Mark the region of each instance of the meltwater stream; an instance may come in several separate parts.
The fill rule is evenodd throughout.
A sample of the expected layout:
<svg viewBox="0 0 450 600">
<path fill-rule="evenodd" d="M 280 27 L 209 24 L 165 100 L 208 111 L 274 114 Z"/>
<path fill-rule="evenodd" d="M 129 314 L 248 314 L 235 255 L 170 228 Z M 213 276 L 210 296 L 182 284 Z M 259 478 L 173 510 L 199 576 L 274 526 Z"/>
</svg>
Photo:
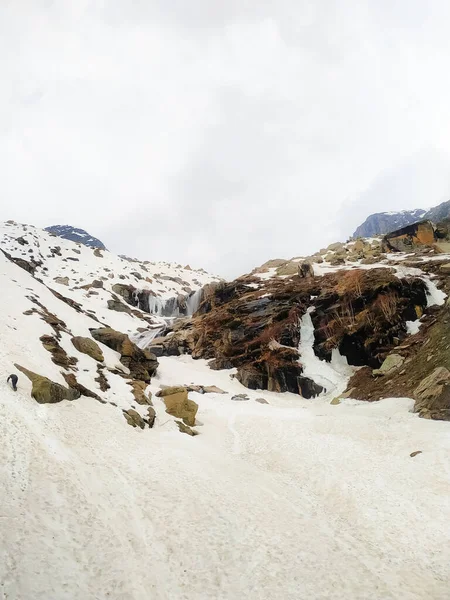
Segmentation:
<svg viewBox="0 0 450 600">
<path fill-rule="evenodd" d="M 349 379 L 354 373 L 356 369 L 348 364 L 346 357 L 342 356 L 338 349 L 333 349 L 331 362 L 328 362 L 320 359 L 315 355 L 313 347 L 314 341 L 314 326 L 311 318 L 311 314 L 316 308 L 310 307 L 300 321 L 300 342 L 299 346 L 300 358 L 304 375 L 326 389 L 320 396 L 338 396 L 346 389 Z"/>
</svg>

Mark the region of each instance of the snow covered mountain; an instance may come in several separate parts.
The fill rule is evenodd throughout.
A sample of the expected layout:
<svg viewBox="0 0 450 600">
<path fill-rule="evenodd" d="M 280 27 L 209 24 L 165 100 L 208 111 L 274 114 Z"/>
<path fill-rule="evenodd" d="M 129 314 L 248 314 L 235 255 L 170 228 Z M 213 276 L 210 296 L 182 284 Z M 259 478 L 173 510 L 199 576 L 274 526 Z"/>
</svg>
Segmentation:
<svg viewBox="0 0 450 600">
<path fill-rule="evenodd" d="M 402 598 L 409 600 L 447 597 L 450 568 L 441 551 L 449 544 L 448 462 L 450 458 L 448 423 L 417 418 L 414 400 L 402 397 L 364 403 L 343 396 L 351 380 L 358 395 L 365 389 L 372 400 L 383 397 L 376 386 L 389 390 L 407 389 L 403 379 L 414 370 L 431 370 L 448 359 L 445 303 L 450 287 L 444 268 L 450 257 L 443 254 L 386 255 L 379 240 L 333 245 L 316 256 L 309 272 L 301 258 L 262 267 L 228 284 L 202 271 L 171 264 L 134 261 L 53 236 L 35 227 L 10 222 L 0 225 L 0 363 L 4 381 L 0 385 L 0 593 L 0 597 L 18 600 L 61 600 L 110 598 L 117 600 L 187 600 L 253 598 L 264 600 L 296 600 L 300 598 L 369 599 Z M 378 326 L 369 348 L 391 356 L 390 340 L 404 360 L 402 369 L 375 377 L 371 368 L 350 366 L 344 355 L 348 337 L 367 327 Z M 318 397 L 309 400 L 295 393 L 246 388 L 238 379 L 239 367 L 270 365 L 272 382 L 292 382 L 285 364 L 301 363 L 301 375 L 322 388 Z M 216 370 L 207 366 L 210 359 L 236 361 L 237 366 Z M 17 393 L 6 384 L 6 377 L 14 372 L 20 376 Z M 323 332 L 340 344 L 343 352 L 324 343 Z M 171 349 L 158 356 L 145 349 L 154 345 Z M 401 318 L 397 320 L 385 298 L 393 300 Z M 425 348 L 427 359 L 418 361 L 417 347 Z M 152 341 L 156 332 L 169 334 Z M 415 320 L 404 324 L 411 311 Z"/>
<path fill-rule="evenodd" d="M 46 228 L 47 231 L 65 239 L 81 243 L 87 246 L 106 250 L 105 245 L 98 239 L 92 236 L 83 229 L 75 228 L 69 225 L 54 225 Z"/>
<path fill-rule="evenodd" d="M 432 208 L 427 211 L 420 209 L 376 213 L 371 215 L 357 228 L 353 234 L 353 239 L 371 237 L 387 234 L 411 224 L 416 223 L 422 220 L 428 220 L 436 223 L 450 218 L 450 200 Z"/>
<path fill-rule="evenodd" d="M 355 231 L 352 237 L 355 238 L 361 237 L 363 238 L 386 234 L 418 221 L 425 218 L 426 211 L 421 209 L 410 210 L 376 213 L 369 216 Z"/>
</svg>

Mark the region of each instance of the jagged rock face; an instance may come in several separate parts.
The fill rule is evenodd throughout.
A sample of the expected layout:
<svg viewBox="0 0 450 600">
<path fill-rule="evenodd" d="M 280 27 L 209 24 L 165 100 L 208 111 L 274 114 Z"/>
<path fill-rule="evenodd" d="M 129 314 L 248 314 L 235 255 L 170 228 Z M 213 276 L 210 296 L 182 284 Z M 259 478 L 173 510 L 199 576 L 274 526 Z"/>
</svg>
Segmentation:
<svg viewBox="0 0 450 600">
<path fill-rule="evenodd" d="M 418 278 L 398 279 L 389 268 L 345 271 L 335 276 L 335 289 L 322 293 L 314 302 L 316 309 L 311 316 L 316 329 L 314 347 L 316 355 L 325 360 L 330 360 L 332 348 L 338 348 L 341 354 L 347 357 L 349 364 L 357 366 L 369 365 L 374 368 L 379 368 L 393 344 L 395 338 L 400 340 L 406 337 L 405 321 L 416 320 L 418 312 L 422 313 L 427 304 L 425 283 Z"/>
<path fill-rule="evenodd" d="M 128 336 L 111 328 L 106 327 L 97 329 L 91 330 L 91 334 L 96 341 L 104 344 L 115 351 L 119 352 L 121 361 L 130 371 L 130 375 L 135 379 L 148 383 L 156 372 L 158 366 L 158 362 L 156 356 L 147 350 L 142 350 L 128 338 Z"/>
<path fill-rule="evenodd" d="M 414 320 L 427 303 L 424 282 L 418 278 L 398 279 L 390 268 L 366 270 L 359 269 L 327 274 L 322 277 L 275 279 L 262 282 L 251 276 L 218 286 L 202 303 L 200 314 L 191 320 L 175 324 L 169 337 L 154 340 L 162 354 L 190 353 L 195 358 L 211 359 L 210 368 L 225 369 L 236 367 L 238 380 L 250 389 L 266 389 L 278 392 L 290 391 L 309 398 L 317 395 L 323 389 L 304 375 L 298 348 L 300 340 L 300 320 L 310 305 L 316 306 L 311 316 L 316 329 L 314 348 L 316 355 L 330 361 L 332 349 L 337 347 L 352 365 L 370 365 L 378 368 L 391 348 L 394 338 L 401 339 L 406 336 L 405 320 Z"/>
<path fill-rule="evenodd" d="M 423 222 L 412 224 L 390 233 L 383 238 L 382 246 L 384 251 L 389 252 L 410 252 L 417 248 L 422 246 L 433 245 L 436 240 L 435 229 L 430 221 L 423 221 Z"/>
<path fill-rule="evenodd" d="M 88 234 L 85 230 L 73 227 L 69 225 L 56 225 L 47 227 L 46 230 L 47 231 L 65 239 L 80 243 L 90 247 L 106 250 L 105 245 L 98 239 Z"/>
</svg>

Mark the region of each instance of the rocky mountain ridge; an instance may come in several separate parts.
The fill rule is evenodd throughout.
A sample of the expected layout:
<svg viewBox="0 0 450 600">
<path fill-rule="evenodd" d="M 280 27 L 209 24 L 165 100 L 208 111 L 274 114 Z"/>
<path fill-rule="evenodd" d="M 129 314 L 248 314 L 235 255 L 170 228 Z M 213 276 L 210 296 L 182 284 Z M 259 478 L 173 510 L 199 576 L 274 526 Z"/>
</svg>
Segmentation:
<svg viewBox="0 0 450 600">
<path fill-rule="evenodd" d="M 437 223 L 450 217 L 450 201 L 446 201 L 432 208 L 427 211 L 420 209 L 376 213 L 369 215 L 365 221 L 357 227 L 352 236 L 353 240 L 360 237 L 364 238 L 377 236 L 386 234 L 411 224 L 416 223 L 422 220 L 428 220 Z"/>
</svg>

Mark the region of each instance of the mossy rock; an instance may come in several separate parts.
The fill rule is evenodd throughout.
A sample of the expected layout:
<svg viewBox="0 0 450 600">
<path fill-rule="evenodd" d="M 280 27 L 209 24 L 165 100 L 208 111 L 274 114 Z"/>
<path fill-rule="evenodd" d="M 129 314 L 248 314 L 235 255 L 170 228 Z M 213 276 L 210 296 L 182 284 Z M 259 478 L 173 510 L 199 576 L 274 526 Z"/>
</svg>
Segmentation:
<svg viewBox="0 0 450 600">
<path fill-rule="evenodd" d="M 70 388 L 68 388 L 49 379 L 33 372 L 15 363 L 16 368 L 26 375 L 32 383 L 32 388 L 31 395 L 39 404 L 53 403 L 57 403 L 63 400 L 73 400 L 80 397 L 80 391 Z"/>
<path fill-rule="evenodd" d="M 87 355 L 99 362 L 104 362 L 104 357 L 103 352 L 95 341 L 89 338 L 80 336 L 72 337 L 72 343 L 78 351 Z"/>
</svg>

